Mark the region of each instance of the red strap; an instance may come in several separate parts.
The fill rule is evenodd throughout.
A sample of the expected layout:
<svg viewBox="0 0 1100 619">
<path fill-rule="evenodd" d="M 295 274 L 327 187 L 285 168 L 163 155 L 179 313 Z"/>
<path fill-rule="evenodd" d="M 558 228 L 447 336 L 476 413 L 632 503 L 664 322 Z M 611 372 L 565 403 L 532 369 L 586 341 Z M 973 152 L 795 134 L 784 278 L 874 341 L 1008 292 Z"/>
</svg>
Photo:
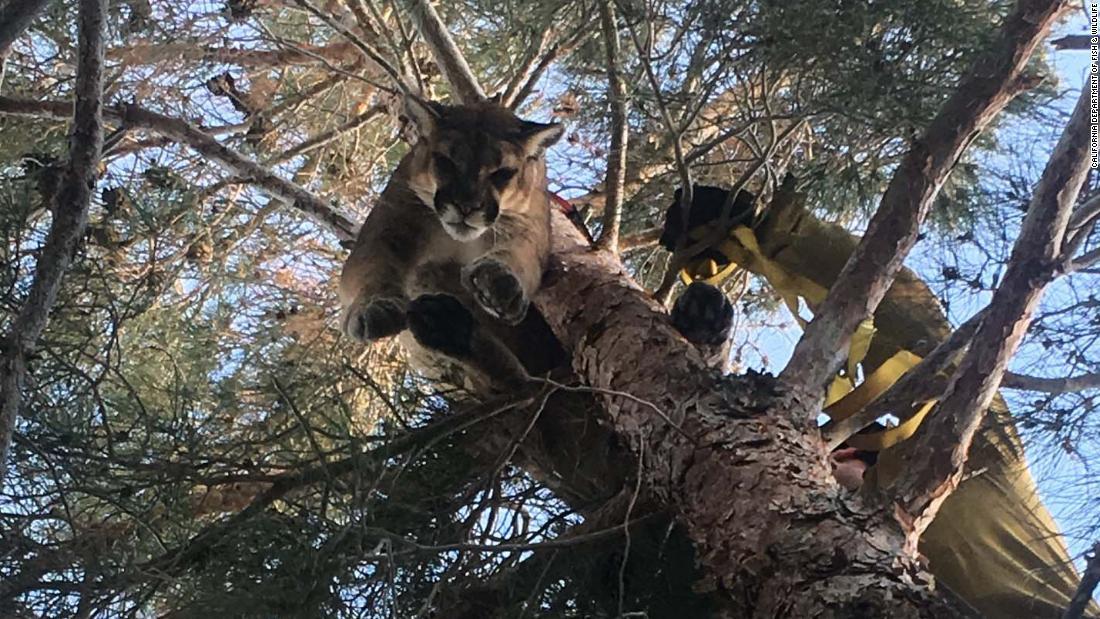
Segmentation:
<svg viewBox="0 0 1100 619">
<path fill-rule="evenodd" d="M 568 216 L 573 216 L 577 212 L 574 206 L 570 202 L 553 192 L 548 192 L 551 199 L 558 207 L 562 213 Z"/>
</svg>

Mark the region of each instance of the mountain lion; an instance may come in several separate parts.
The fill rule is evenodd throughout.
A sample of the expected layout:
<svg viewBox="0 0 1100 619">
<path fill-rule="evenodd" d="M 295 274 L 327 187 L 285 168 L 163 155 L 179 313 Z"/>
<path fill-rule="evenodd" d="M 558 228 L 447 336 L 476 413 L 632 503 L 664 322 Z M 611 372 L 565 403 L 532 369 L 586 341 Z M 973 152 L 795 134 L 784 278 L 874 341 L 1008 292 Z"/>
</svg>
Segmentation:
<svg viewBox="0 0 1100 619">
<path fill-rule="evenodd" d="M 525 321 L 530 300 L 540 283 L 550 248 L 550 219 L 544 151 L 562 136 L 563 126 L 525 121 L 493 101 L 450 107 L 410 96 L 405 101 L 406 114 L 417 128 L 420 138 L 402 160 L 363 225 L 340 278 L 343 332 L 363 342 L 407 332 L 401 339 L 416 365 L 431 376 L 479 391 L 525 378 L 528 374 L 515 352 L 532 343 L 518 341 L 515 326 Z"/>
</svg>

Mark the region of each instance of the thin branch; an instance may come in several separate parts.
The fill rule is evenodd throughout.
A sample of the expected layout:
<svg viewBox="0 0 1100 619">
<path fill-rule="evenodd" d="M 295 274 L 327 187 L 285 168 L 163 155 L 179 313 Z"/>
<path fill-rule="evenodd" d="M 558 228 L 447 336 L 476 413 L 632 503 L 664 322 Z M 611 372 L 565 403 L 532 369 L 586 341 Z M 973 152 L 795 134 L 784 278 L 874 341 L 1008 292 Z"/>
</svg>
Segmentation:
<svg viewBox="0 0 1100 619">
<path fill-rule="evenodd" d="M 405 77 L 376 49 L 354 33 L 327 14 L 316 7 L 307 0 L 295 0 L 299 5 L 331 27 L 355 46 L 368 59 L 376 64 L 389 76 L 402 92 L 409 92 L 414 90 Z"/>
<path fill-rule="evenodd" d="M 591 33 L 591 29 L 582 16 L 582 25 L 577 30 L 564 40 L 551 47 L 528 75 L 525 82 L 512 95 L 506 90 L 503 99 L 503 104 L 513 110 L 519 107 L 531 94 L 544 73 L 557 58 L 570 53 L 580 45 Z"/>
<path fill-rule="evenodd" d="M 1006 372 L 1002 382 L 1003 388 L 1059 394 L 1082 391 L 1092 389 L 1100 389 L 1100 372 L 1090 373 L 1071 377 L 1053 378 L 1038 377 L 1018 374 L 1013 372 Z"/>
<path fill-rule="evenodd" d="M 262 68 L 312 64 L 326 60 L 332 62 L 344 62 L 358 57 L 351 42 L 338 42 L 325 45 L 312 45 L 300 44 L 297 48 L 271 49 L 250 49 L 207 46 L 195 41 L 176 41 L 156 44 L 139 43 L 108 49 L 105 55 L 108 59 L 117 61 L 129 67 L 167 62 L 203 62 Z"/>
<path fill-rule="evenodd" d="M 1092 547 L 1091 556 L 1087 557 L 1086 567 L 1082 576 L 1081 582 L 1064 613 L 1061 619 L 1081 619 L 1092 599 L 1093 593 L 1100 582 L 1100 542 Z"/>
<path fill-rule="evenodd" d="M 461 543 L 434 545 L 424 545 L 380 529 L 368 528 L 367 532 L 382 535 L 393 542 L 410 547 L 416 550 L 436 553 L 456 550 L 486 552 L 524 552 L 566 548 L 602 540 L 627 532 L 632 527 L 652 519 L 656 514 L 647 515 L 599 530 L 549 540 L 541 542 L 485 544 Z"/>
<path fill-rule="evenodd" d="M 0 367 L 0 488 L 5 480 L 12 435 L 21 405 L 27 370 L 27 361 L 36 346 L 58 294 L 61 282 L 87 224 L 89 208 L 103 142 L 102 103 L 104 53 L 104 34 L 106 26 L 106 0 L 80 0 L 78 7 L 78 60 L 74 106 L 65 106 L 65 116 L 71 114 L 73 121 L 69 138 L 69 159 L 64 178 L 53 202 L 53 219 L 50 231 L 37 263 L 34 279 L 26 300 L 2 344 Z"/>
<path fill-rule="evenodd" d="M 231 148 L 222 144 L 193 124 L 132 105 L 119 107 L 105 107 L 102 112 L 105 117 L 133 128 L 145 128 L 190 147 L 200 154 L 246 182 L 255 185 L 270 196 L 306 213 L 324 225 L 340 239 L 345 241 L 354 239 L 357 226 L 354 221 L 318 196 L 293 183 L 282 178 Z M 64 118 L 70 105 L 64 102 L 48 102 L 0 96 L 0 114 L 36 117 Z"/>
<path fill-rule="evenodd" d="M 1024 66 L 1053 23 L 1069 8 L 1069 3 L 1058 0 L 1019 0 L 1013 13 L 1008 16 L 992 49 L 977 60 L 920 138 L 915 139 L 894 174 L 867 231 L 796 346 L 791 359 L 779 378 L 794 390 L 806 392 L 809 397 L 802 415 L 815 415 L 817 403 L 826 386 L 846 357 L 852 334 L 860 322 L 873 315 L 913 245 L 933 201 L 951 169 L 972 141 L 1021 89 Z"/>
<path fill-rule="evenodd" d="M 685 158 L 682 141 L 683 136 L 678 124 L 673 120 L 662 95 L 660 83 L 655 74 L 652 64 L 645 48 L 631 24 L 627 21 L 626 28 L 653 92 L 654 100 L 657 106 L 671 141 L 675 165 L 680 178 L 681 186 L 681 194 L 680 207 L 686 222 L 688 213 L 693 200 L 693 183 L 690 170 Z M 662 299 L 660 294 L 658 299 L 667 304 L 667 298 Z M 653 23 L 646 18 L 645 23 L 649 26 Z M 652 32 L 649 38 L 652 41 Z"/>
<path fill-rule="evenodd" d="M 558 46 L 549 44 L 554 34 L 554 28 L 548 28 L 543 31 L 536 44 L 532 45 L 529 51 L 512 72 L 512 77 L 498 85 L 494 92 L 499 94 L 501 104 L 508 107 L 515 94 L 521 85 L 529 80 L 531 75 L 541 63 L 541 59 Z"/>
<path fill-rule="evenodd" d="M 600 236 L 596 244 L 598 248 L 618 254 L 618 246 L 626 171 L 629 126 L 627 116 L 626 88 L 621 71 L 621 47 L 611 0 L 605 0 L 599 4 L 600 18 L 605 45 L 608 82 L 608 96 L 611 109 L 611 139 L 605 181 L 606 200 Z"/>
<path fill-rule="evenodd" d="M 328 131 L 323 132 L 303 141 L 297 145 L 270 159 L 263 162 L 264 166 L 276 165 L 313 150 L 331 142 L 347 132 L 358 128 L 385 112 L 385 108 L 381 106 L 374 106 L 341 125 Z"/>
<path fill-rule="evenodd" d="M 421 36 L 427 44 L 436 63 L 444 77 L 450 85 L 458 101 L 462 103 L 473 103 L 485 100 L 486 96 L 461 53 L 438 14 L 432 6 L 430 0 L 407 0 L 406 5 Z"/>
<path fill-rule="evenodd" d="M 207 527 L 180 546 L 137 566 L 139 571 L 152 570 L 170 575 L 181 573 L 192 562 L 201 560 L 208 549 L 236 529 L 238 525 L 260 514 L 273 503 L 296 489 L 359 471 L 378 469 L 397 456 L 419 449 L 424 449 L 448 436 L 455 435 L 507 412 L 533 403 L 528 399 L 517 401 L 489 401 L 395 437 L 379 447 L 332 463 L 316 465 L 280 475 L 265 492 L 255 497 L 249 505 L 231 517 Z"/>
<path fill-rule="evenodd" d="M 1060 256 L 1072 208 L 1089 170 L 1089 93 L 1087 87 L 1082 92 L 1072 116 L 1048 162 L 1031 200 L 1003 280 L 995 292 L 983 319 L 942 400 L 916 439 L 905 443 L 902 448 L 910 459 L 906 472 L 891 489 L 895 515 L 909 531 L 914 550 L 917 538 L 935 515 L 943 501 L 960 482 L 971 442 L 996 393 L 1008 363 L 1026 332 L 1045 287 L 1057 276 L 1061 265 Z"/>
</svg>

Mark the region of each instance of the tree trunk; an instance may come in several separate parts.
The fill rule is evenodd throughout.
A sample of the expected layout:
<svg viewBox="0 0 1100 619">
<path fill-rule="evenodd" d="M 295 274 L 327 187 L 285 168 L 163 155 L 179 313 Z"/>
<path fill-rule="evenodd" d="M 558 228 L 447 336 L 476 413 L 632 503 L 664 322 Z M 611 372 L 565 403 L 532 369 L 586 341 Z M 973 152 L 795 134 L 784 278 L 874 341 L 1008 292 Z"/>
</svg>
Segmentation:
<svg viewBox="0 0 1100 619">
<path fill-rule="evenodd" d="M 662 308 L 629 279 L 616 259 L 606 252 L 590 250 L 562 217 L 554 221 L 554 259 L 536 303 L 570 355 L 574 371 L 602 399 L 601 420 L 616 434 L 629 440 L 642 463 L 641 474 L 656 502 L 671 509 L 695 544 L 699 561 L 712 580 L 703 586 L 720 590 L 734 603 L 729 616 L 859 616 L 940 617 L 966 613 L 961 606 L 928 588 L 931 578 L 904 549 L 901 531 L 889 514 L 866 507 L 859 497 L 843 494 L 832 477 L 826 454 L 815 427 L 795 425 L 787 411 L 806 405 L 781 392 L 774 378 L 758 374 L 724 378 L 704 365 L 698 352 L 675 332 Z"/>
</svg>

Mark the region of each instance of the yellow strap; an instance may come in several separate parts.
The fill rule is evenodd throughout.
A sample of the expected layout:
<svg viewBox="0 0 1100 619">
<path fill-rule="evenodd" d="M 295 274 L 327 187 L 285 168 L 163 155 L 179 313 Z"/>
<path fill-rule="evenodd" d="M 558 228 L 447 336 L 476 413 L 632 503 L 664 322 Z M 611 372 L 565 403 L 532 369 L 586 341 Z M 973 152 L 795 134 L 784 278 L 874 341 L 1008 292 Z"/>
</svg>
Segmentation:
<svg viewBox="0 0 1100 619">
<path fill-rule="evenodd" d="M 885 362 L 861 384 L 845 396 L 841 397 L 826 408 L 824 412 L 836 422 L 850 417 L 870 404 L 898 380 L 902 375 L 921 361 L 920 357 L 906 350 L 901 350 Z M 878 451 L 892 446 L 912 436 L 936 403 L 936 398 L 922 403 L 911 415 L 903 417 L 900 424 L 877 432 L 857 434 L 847 439 L 848 445 L 858 449 Z"/>
<path fill-rule="evenodd" d="M 835 421 L 840 421 L 848 418 L 864 408 L 876 399 L 900 378 L 907 371 L 921 361 L 919 357 L 906 350 L 901 350 L 881 365 L 857 387 L 849 393 L 825 408 L 824 412 Z"/>
<path fill-rule="evenodd" d="M 848 445 L 857 449 L 873 451 L 878 451 L 892 446 L 911 437 L 916 431 L 927 415 L 934 407 L 937 401 L 931 400 L 921 405 L 916 412 L 899 425 L 882 431 L 871 433 L 857 434 L 847 439 Z"/>
<path fill-rule="evenodd" d="M 850 341 L 846 370 L 848 378 L 854 381 L 856 375 L 857 367 L 864 359 L 869 349 L 872 338 L 876 330 L 872 319 L 864 319 L 857 327 Z"/>
<path fill-rule="evenodd" d="M 712 285 L 717 286 L 736 270 L 737 265 L 731 262 L 723 268 L 719 269 L 717 264 L 713 259 L 703 258 L 691 262 L 682 269 L 680 273 L 681 280 L 686 286 L 696 281 L 700 281 Z"/>
<path fill-rule="evenodd" d="M 827 289 L 804 277 L 792 274 L 764 254 L 753 231 L 745 226 L 735 226 L 728 236 L 713 248 L 727 258 L 728 264 L 720 269 L 714 259 L 702 258 L 691 262 L 679 273 L 684 284 L 700 281 L 717 286 L 737 269 L 735 257 L 747 252 L 750 264 L 744 265 L 764 278 L 780 297 L 798 324 L 805 329 L 806 322 L 799 313 L 799 298 L 805 298 L 811 309 L 823 302 L 827 294 Z M 854 382 L 857 368 L 867 354 L 876 329 L 871 319 L 860 323 L 852 337 L 846 368 L 846 376 L 838 377 L 830 384 L 827 395 L 825 413 L 836 421 L 846 419 L 866 407 L 890 387 L 907 371 L 920 362 L 921 358 L 906 350 L 901 350 L 881 365 L 857 387 Z M 862 449 L 876 450 L 891 446 L 911 436 L 935 404 L 935 400 L 924 403 L 898 425 L 879 432 L 855 435 L 847 441 L 849 445 Z M 689 238 L 696 241 L 703 239 L 708 231 L 706 225 L 690 230 Z"/>
<path fill-rule="evenodd" d="M 839 401 L 845 396 L 853 391 L 853 384 L 847 377 L 841 376 L 836 376 L 829 386 L 827 391 L 825 405 L 827 407 Z"/>
</svg>

